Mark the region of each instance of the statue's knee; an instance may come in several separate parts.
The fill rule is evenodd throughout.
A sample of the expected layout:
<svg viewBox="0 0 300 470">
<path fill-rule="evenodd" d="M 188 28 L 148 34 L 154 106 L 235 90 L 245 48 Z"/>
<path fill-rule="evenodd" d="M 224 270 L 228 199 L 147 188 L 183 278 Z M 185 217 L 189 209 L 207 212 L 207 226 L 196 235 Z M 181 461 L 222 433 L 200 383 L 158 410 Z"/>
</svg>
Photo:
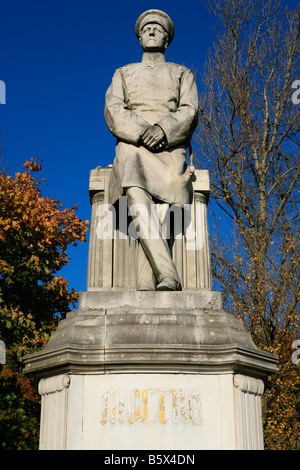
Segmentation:
<svg viewBox="0 0 300 470">
<path fill-rule="evenodd" d="M 145 199 L 146 198 L 148 193 L 144 190 L 142 188 L 136 187 L 128 187 L 126 191 L 127 201 L 128 199 L 128 204 L 129 208 L 132 204 L 140 203 L 144 203 Z"/>
</svg>

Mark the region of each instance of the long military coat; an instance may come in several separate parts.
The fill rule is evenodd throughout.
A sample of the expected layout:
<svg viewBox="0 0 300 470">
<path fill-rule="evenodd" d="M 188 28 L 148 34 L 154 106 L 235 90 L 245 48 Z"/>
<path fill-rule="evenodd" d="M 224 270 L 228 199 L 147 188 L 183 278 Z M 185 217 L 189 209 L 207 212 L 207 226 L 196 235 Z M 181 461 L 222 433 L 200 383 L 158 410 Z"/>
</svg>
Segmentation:
<svg viewBox="0 0 300 470">
<path fill-rule="evenodd" d="M 109 188 L 109 203 L 114 204 L 123 193 L 126 188 L 133 186 L 141 187 L 158 199 L 169 204 L 178 204 L 182 206 L 191 202 L 191 176 L 186 161 L 187 147 L 197 124 L 198 110 L 198 99 L 197 88 L 194 77 L 191 71 L 185 67 L 172 63 L 167 63 L 163 54 L 144 54 L 142 62 L 128 65 L 116 70 L 109 88 L 106 93 L 104 114 L 107 125 L 113 135 L 117 137 L 116 153 L 113 165 Z M 150 125 L 158 124 L 165 132 L 167 144 L 163 151 L 155 153 L 138 144 L 140 137 Z"/>
</svg>

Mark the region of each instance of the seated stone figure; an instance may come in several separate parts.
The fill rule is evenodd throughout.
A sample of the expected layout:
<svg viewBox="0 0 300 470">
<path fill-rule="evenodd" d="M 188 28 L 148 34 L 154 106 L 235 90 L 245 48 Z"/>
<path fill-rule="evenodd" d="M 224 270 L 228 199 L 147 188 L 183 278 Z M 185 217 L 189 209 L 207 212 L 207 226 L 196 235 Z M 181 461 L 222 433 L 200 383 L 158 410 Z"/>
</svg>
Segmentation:
<svg viewBox="0 0 300 470">
<path fill-rule="evenodd" d="M 184 66 L 166 62 L 164 52 L 174 38 L 174 25 L 169 16 L 160 10 L 148 10 L 137 19 L 135 31 L 143 50 L 142 62 L 123 66 L 116 70 L 105 98 L 105 118 L 108 128 L 117 139 L 116 152 L 110 179 L 108 202 L 114 205 L 122 194 L 127 196 L 129 210 L 139 235 L 140 251 L 137 269 L 137 290 L 181 290 L 181 283 L 170 253 L 169 241 L 162 235 L 161 223 L 158 217 L 154 236 L 148 232 L 150 218 L 154 215 L 153 204 L 158 203 L 176 204 L 182 207 L 191 203 L 191 174 L 186 162 L 187 158 L 187 149 L 197 124 L 198 110 L 198 97 L 196 83 L 192 72 Z M 137 217 L 132 208 L 137 204 L 141 205 L 146 209 Z"/>
</svg>

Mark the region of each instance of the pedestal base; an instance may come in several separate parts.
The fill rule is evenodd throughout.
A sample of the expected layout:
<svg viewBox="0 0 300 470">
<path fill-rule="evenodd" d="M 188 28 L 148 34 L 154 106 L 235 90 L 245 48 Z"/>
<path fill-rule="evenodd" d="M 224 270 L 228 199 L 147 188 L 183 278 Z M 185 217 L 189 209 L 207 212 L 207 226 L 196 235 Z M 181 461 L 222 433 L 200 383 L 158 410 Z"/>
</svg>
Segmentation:
<svg viewBox="0 0 300 470">
<path fill-rule="evenodd" d="M 113 291 L 86 292 L 81 295 L 79 309 L 68 314 L 66 319 L 62 321 L 44 349 L 25 358 L 27 372 L 40 377 L 39 391 L 42 396 L 41 438 L 40 449 L 97 449 L 128 450 L 147 449 L 151 450 L 172 449 L 262 449 L 263 445 L 260 397 L 263 392 L 263 378 L 276 370 L 277 359 L 274 355 L 260 351 L 254 344 L 240 321 L 222 308 L 221 293 L 208 291 L 158 292 Z"/>
<path fill-rule="evenodd" d="M 40 449 L 99 450 L 206 450 L 263 449 L 260 395 L 264 389 L 262 380 L 231 374 L 203 375 L 195 374 L 137 374 L 75 375 L 71 374 L 42 379 L 38 388 L 42 396 L 42 411 Z"/>
</svg>

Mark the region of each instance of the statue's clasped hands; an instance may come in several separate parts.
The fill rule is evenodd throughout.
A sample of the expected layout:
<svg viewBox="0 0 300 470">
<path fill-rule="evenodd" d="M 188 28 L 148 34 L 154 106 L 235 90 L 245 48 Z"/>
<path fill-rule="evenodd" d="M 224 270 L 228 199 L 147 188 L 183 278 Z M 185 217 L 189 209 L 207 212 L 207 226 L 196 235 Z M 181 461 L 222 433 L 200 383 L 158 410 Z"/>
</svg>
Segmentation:
<svg viewBox="0 0 300 470">
<path fill-rule="evenodd" d="M 140 140 L 142 145 L 143 145 L 151 151 L 159 151 L 163 150 L 166 144 L 165 135 L 164 131 L 161 127 L 157 125 L 152 125 L 154 126 L 149 126 L 142 136 Z"/>
</svg>

